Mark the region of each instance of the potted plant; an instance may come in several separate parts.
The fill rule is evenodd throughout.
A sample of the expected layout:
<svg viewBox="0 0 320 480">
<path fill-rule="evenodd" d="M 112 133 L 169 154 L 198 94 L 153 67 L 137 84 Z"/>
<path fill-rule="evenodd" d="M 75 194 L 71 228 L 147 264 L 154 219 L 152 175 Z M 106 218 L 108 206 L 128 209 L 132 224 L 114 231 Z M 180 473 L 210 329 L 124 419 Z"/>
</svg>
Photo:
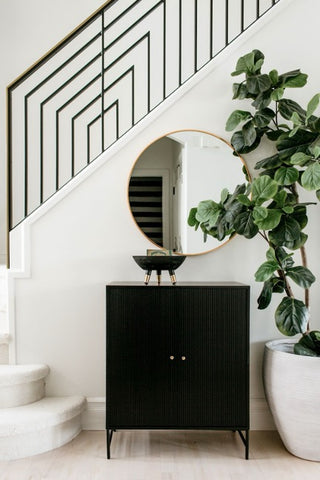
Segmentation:
<svg viewBox="0 0 320 480">
<path fill-rule="evenodd" d="M 314 95 L 305 109 L 286 96 L 287 88 L 304 88 L 308 76 L 297 69 L 280 75 L 275 69 L 267 73 L 260 72 L 264 62 L 264 54 L 257 49 L 239 58 L 233 76 L 245 75 L 242 81 L 233 84 L 233 98 L 251 103 L 251 109 L 232 111 L 226 123 L 226 131 L 236 130 L 233 134 L 231 140 L 235 155 L 243 155 L 260 148 L 262 144 L 269 143 L 273 150 L 272 155 L 257 162 L 255 168 L 258 172 L 254 179 L 246 178 L 246 182 L 236 187 L 234 193 L 223 189 L 219 200 L 204 200 L 190 211 L 188 221 L 189 225 L 202 231 L 205 239 L 209 234 L 219 240 L 238 234 L 248 239 L 258 236 L 266 243 L 266 261 L 261 264 L 255 274 L 255 280 L 264 284 L 258 300 L 258 309 L 268 308 L 274 293 L 281 295 L 280 302 L 275 311 L 276 324 L 281 333 L 290 337 L 300 334 L 300 339 L 270 342 L 266 345 L 264 364 L 264 380 L 266 396 L 279 432 L 288 450 L 295 455 L 314 460 L 320 460 L 320 419 L 318 406 L 320 391 L 320 331 L 311 331 L 309 316 L 309 289 L 316 279 L 307 266 L 306 249 L 307 235 L 304 231 L 308 221 L 307 208 L 320 198 L 320 118 L 314 115 L 320 100 L 320 94 Z M 299 197 L 304 190 L 316 192 L 311 202 L 302 202 Z M 296 298 L 294 284 L 304 290 L 304 299 Z M 297 265 L 295 252 L 301 251 L 301 265 Z"/>
</svg>

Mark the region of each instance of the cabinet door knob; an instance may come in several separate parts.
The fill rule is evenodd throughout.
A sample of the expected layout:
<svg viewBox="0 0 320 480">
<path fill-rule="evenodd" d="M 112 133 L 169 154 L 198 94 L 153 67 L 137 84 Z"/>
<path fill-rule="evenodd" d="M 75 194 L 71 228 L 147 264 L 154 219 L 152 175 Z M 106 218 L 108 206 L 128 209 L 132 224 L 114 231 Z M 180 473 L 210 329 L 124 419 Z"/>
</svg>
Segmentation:
<svg viewBox="0 0 320 480">
<path fill-rule="evenodd" d="M 174 360 L 174 356 L 172 355 L 168 358 L 170 358 L 170 360 Z"/>
<path fill-rule="evenodd" d="M 186 360 L 186 356 L 182 356 L 181 359 L 181 360 L 185 361 L 183 360 Z"/>
</svg>

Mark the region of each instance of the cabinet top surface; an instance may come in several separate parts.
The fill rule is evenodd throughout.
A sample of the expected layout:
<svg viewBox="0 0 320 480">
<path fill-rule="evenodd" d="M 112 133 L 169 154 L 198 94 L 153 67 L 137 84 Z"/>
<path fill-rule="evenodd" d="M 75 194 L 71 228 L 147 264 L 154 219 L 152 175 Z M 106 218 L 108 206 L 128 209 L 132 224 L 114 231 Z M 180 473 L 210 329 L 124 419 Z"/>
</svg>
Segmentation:
<svg viewBox="0 0 320 480">
<path fill-rule="evenodd" d="M 145 288 L 156 287 L 158 288 L 165 287 L 177 288 L 182 287 L 248 287 L 250 286 L 239 282 L 230 281 L 222 282 L 179 282 L 173 286 L 170 282 L 163 282 L 159 285 L 155 282 L 151 282 L 146 286 L 141 280 L 140 282 L 134 281 L 115 281 L 107 284 L 107 287 L 112 286 L 135 287 L 141 287 Z"/>
</svg>

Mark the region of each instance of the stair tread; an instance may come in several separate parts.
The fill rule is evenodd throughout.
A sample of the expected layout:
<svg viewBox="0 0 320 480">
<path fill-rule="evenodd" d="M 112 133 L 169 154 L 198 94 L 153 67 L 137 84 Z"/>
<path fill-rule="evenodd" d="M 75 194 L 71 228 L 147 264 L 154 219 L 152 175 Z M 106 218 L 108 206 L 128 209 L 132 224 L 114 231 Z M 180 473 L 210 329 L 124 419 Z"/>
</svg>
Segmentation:
<svg viewBox="0 0 320 480">
<path fill-rule="evenodd" d="M 32 431 L 40 430 L 66 421 L 81 413 L 85 407 L 86 401 L 84 396 L 69 396 L 67 397 L 46 397 L 36 402 L 22 406 L 0 409 L 0 436 L 15 435 Z"/>
<path fill-rule="evenodd" d="M 3 386 L 11 385 L 30 382 L 38 380 L 45 377 L 49 374 L 49 368 L 47 365 L 35 364 L 29 365 L 0 365 L 0 387 Z"/>
</svg>

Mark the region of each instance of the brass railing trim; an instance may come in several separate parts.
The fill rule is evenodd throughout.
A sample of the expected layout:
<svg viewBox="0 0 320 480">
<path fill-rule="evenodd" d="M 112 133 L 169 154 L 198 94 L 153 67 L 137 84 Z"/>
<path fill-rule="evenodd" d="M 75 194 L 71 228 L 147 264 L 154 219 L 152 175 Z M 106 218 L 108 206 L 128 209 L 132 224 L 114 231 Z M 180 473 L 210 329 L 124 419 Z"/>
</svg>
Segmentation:
<svg viewBox="0 0 320 480">
<path fill-rule="evenodd" d="M 54 51 L 60 47 L 60 46 L 66 42 L 79 30 L 95 16 L 99 14 L 106 6 L 114 0 L 107 0 L 104 4 L 97 9 L 75 28 L 61 40 L 51 48 L 43 55 L 23 72 L 10 83 L 7 87 L 7 90 L 11 88 L 32 70 Z"/>
</svg>

